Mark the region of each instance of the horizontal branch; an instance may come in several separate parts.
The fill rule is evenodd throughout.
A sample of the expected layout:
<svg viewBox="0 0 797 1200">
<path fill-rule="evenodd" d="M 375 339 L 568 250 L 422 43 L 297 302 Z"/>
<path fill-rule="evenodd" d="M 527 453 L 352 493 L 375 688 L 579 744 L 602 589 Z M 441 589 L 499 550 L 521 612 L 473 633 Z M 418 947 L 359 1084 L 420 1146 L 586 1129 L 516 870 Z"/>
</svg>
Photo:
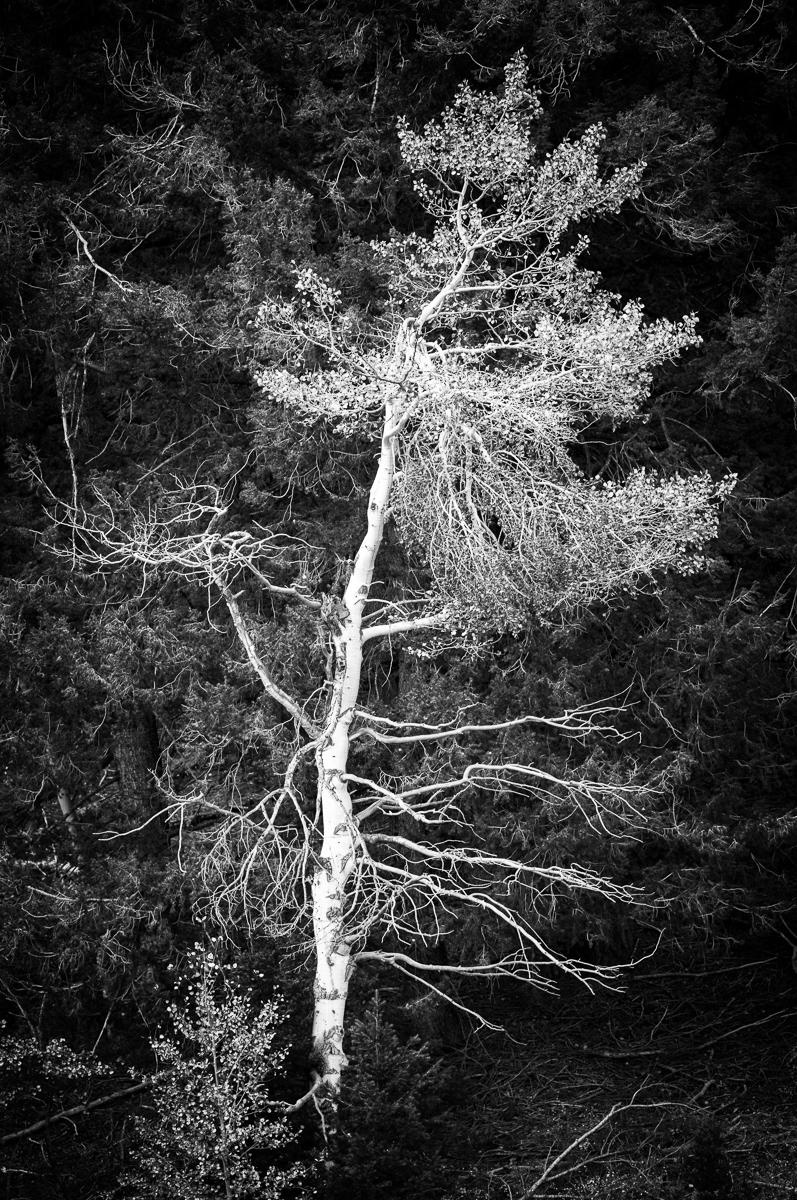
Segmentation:
<svg viewBox="0 0 797 1200">
<path fill-rule="evenodd" d="M 524 877 L 559 882 L 568 887 L 596 892 L 611 901 L 638 902 L 642 890 L 633 885 L 617 884 L 600 876 L 592 870 L 574 864 L 570 867 L 537 865 L 533 863 L 525 863 L 488 852 L 482 852 L 466 847 L 434 846 L 416 842 L 402 835 L 381 833 L 363 834 L 364 840 L 371 844 L 399 847 L 408 854 L 415 854 L 420 858 L 457 867 L 490 867 L 508 871 L 517 879 Z M 437 887 L 441 894 L 448 889 L 438 887 L 440 882 L 437 878 L 416 876 L 404 867 L 401 872 L 411 881 L 421 882 Z M 452 893 L 456 899 L 465 899 L 469 902 L 482 902 L 486 898 L 480 893 L 463 892 Z M 549 961 L 558 961 L 546 947 L 543 952 Z M 620 970 L 620 966 L 608 968 L 614 975 Z M 380 869 L 393 869 L 384 863 L 379 863 Z"/>
<path fill-rule="evenodd" d="M 290 1115 L 299 1111 L 312 1099 L 313 1099 L 323 1084 L 323 1080 L 317 1071 L 313 1070 L 311 1073 L 312 1083 L 310 1089 L 300 1097 L 296 1101 L 292 1103 L 272 1101 L 267 1102 L 268 1107 L 279 1108 L 284 1115 Z"/>
<path fill-rule="evenodd" d="M 643 785 L 561 778 L 533 765 L 514 762 L 504 763 L 478 762 L 469 765 L 460 776 L 394 791 L 384 785 L 355 775 L 345 774 L 342 778 L 371 788 L 372 794 L 357 798 L 362 802 L 371 802 L 356 815 L 359 826 L 376 812 L 385 813 L 389 807 L 414 817 L 419 798 L 428 798 L 430 803 L 445 795 L 476 788 L 495 790 L 508 786 L 545 801 L 559 790 L 595 831 L 612 835 L 615 831 L 605 823 L 610 817 L 623 823 L 625 836 L 633 836 L 630 831 L 634 817 L 641 820 L 642 814 L 634 802 L 647 791 Z"/>
<path fill-rule="evenodd" d="M 405 955 L 376 951 L 363 951 L 355 956 L 355 961 L 359 962 L 363 960 L 382 961 L 387 962 L 409 978 L 417 982 L 440 997 L 449 1004 L 477 1020 L 481 1026 L 496 1032 L 506 1032 L 502 1026 L 494 1024 L 477 1011 L 437 987 L 426 978 L 418 978 L 409 967 L 421 970 L 431 969 Z"/>
<path fill-rule="evenodd" d="M 395 966 L 403 964 L 410 968 L 424 973 L 457 975 L 495 979 L 500 976 L 517 979 L 519 975 L 518 969 L 527 966 L 527 961 L 521 953 L 514 953 L 494 962 L 477 963 L 470 965 L 439 963 L 424 963 L 406 954 L 399 952 L 376 950 L 364 950 L 353 955 L 356 961 L 380 961 Z"/>
<path fill-rule="evenodd" d="M 451 721 L 432 723 L 405 721 L 398 721 L 381 715 L 373 714 L 362 708 L 358 708 L 354 711 L 356 716 L 393 728 L 431 730 L 441 730 L 451 725 Z M 465 707 L 475 707 L 475 705 L 469 705 Z"/>
<path fill-rule="evenodd" d="M 574 736 L 584 736 L 590 733 L 612 733 L 624 740 L 633 734 L 620 734 L 614 726 L 598 725 L 589 720 L 580 720 L 580 714 L 576 711 L 557 718 L 546 718 L 530 715 L 493 723 L 471 723 L 459 725 L 448 729 L 443 728 L 431 729 L 424 727 L 424 732 L 404 734 L 391 734 L 369 729 L 358 730 L 352 737 L 369 736 L 379 742 L 389 744 L 404 744 L 446 739 L 471 734 L 492 733 L 530 725 L 537 725 Z M 369 716 L 358 709 L 359 716 Z M 377 721 L 383 718 L 369 718 Z"/>
<path fill-rule="evenodd" d="M 444 612 L 436 615 L 396 621 L 368 627 L 362 630 L 361 639 L 362 644 L 377 637 L 394 636 L 405 633 L 411 633 L 416 631 L 443 627 L 446 619 Z"/>
</svg>

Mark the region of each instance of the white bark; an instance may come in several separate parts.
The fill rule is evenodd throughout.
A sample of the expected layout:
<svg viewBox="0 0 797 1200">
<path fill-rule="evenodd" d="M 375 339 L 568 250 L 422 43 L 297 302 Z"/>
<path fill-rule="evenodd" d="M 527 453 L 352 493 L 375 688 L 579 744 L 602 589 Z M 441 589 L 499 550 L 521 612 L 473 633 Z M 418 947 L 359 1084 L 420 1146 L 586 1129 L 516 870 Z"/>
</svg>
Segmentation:
<svg viewBox="0 0 797 1200">
<path fill-rule="evenodd" d="M 64 818 L 65 823 L 70 836 L 74 837 L 77 831 L 74 801 L 67 791 L 63 786 L 59 786 L 57 793 L 57 798 L 60 810 Z"/>
<path fill-rule="evenodd" d="M 321 1078 L 325 1095 L 334 1107 L 340 1089 L 341 1073 L 346 1064 L 343 1042 L 345 1009 L 352 966 L 352 947 L 345 934 L 347 884 L 355 865 L 358 838 L 346 773 L 351 738 L 350 731 L 356 712 L 362 672 L 363 615 L 383 534 L 395 469 L 394 438 L 399 402 L 397 398 L 386 403 L 378 466 L 369 495 L 366 531 L 355 558 L 351 575 L 334 619 L 332 641 L 334 654 L 333 683 L 326 724 L 316 754 L 323 841 L 312 884 L 314 941 L 316 953 L 315 1003 L 312 1036 L 314 1065 Z M 397 364 L 404 357 L 399 345 Z"/>
</svg>

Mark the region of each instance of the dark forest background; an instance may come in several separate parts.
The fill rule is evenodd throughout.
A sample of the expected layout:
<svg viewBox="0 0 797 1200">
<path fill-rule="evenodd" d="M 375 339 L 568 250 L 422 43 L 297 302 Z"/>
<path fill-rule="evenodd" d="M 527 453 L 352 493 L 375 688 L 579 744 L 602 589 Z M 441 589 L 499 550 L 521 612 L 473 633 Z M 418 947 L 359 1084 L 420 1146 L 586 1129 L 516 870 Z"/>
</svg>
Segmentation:
<svg viewBox="0 0 797 1200">
<path fill-rule="evenodd" d="M 273 1026 L 271 1098 L 291 1101 L 304 1091 L 311 973 L 289 938 L 274 944 L 242 927 L 221 942 L 207 912 L 196 847 L 214 821 L 210 811 L 183 834 L 160 814 L 165 786 L 255 789 L 283 751 L 277 713 L 265 710 L 212 595 L 192 584 L 81 574 L 52 515 L 54 500 L 89 484 L 117 504 L 142 507 L 175 477 L 233 482 L 240 520 L 281 520 L 326 554 L 316 569 L 331 587 L 360 530 L 369 457 L 357 440 L 334 454 L 322 424 L 295 426 L 255 390 L 249 370 L 254 322 L 261 300 L 287 286 L 292 262 L 314 264 L 366 315 L 380 304 L 368 243 L 423 220 L 398 154 L 397 116 L 418 125 L 440 111 L 463 80 L 490 89 L 520 47 L 543 101 L 542 149 L 600 120 L 606 127 L 605 165 L 647 160 L 641 196 L 591 228 L 590 262 L 613 292 L 642 299 L 651 318 L 698 313 L 702 344 L 658 374 L 646 419 L 619 434 L 594 425 L 572 451 L 589 476 L 640 467 L 738 476 L 704 572 L 656 581 L 642 599 L 616 601 L 497 642 L 487 662 L 452 652 L 442 663 L 398 652 L 375 665 L 368 685 L 386 713 L 436 713 L 445 697 L 478 704 L 483 720 L 514 705 L 533 713 L 622 695 L 627 742 L 593 748 L 590 768 L 609 778 L 631 754 L 641 787 L 655 781 L 643 836 L 602 837 L 583 822 L 542 817 L 502 794 L 500 821 L 556 861 L 578 861 L 643 889 L 639 906 L 559 905 L 546 917 L 551 944 L 590 961 L 631 963 L 617 990 L 595 994 L 567 981 L 554 996 L 510 984 L 447 986 L 456 1000 L 506 1028 L 498 1034 L 395 974 L 357 973 L 343 1131 L 331 1168 L 319 1168 L 319 1134 L 312 1107 L 269 1127 L 251 1158 L 261 1178 L 226 1195 L 386 1197 L 768 1197 L 797 1195 L 797 900 L 797 682 L 797 22 L 789 0 L 667 5 L 648 0 L 185 1 L 7 2 L 0 9 L 0 416 L 4 443 L 0 617 L 3 698 L 0 855 L 1 1193 L 4 1197 L 225 1196 L 224 1184 L 191 1184 L 204 1084 L 186 1068 L 172 1091 L 152 1079 L 159 1030 L 183 1056 L 192 1038 L 175 1027 L 176 976 L 258 1007 L 279 992 L 283 1015 Z M 323 678 L 323 650 L 274 609 L 268 636 L 285 681 Z M 490 931 L 469 924 L 452 931 L 448 955 L 491 954 Z M 567 770 L 567 748 L 530 733 L 515 752 Z M 197 967 L 197 945 L 216 954 L 213 981 Z M 573 1148 L 537 1187 L 547 1162 Z"/>
</svg>

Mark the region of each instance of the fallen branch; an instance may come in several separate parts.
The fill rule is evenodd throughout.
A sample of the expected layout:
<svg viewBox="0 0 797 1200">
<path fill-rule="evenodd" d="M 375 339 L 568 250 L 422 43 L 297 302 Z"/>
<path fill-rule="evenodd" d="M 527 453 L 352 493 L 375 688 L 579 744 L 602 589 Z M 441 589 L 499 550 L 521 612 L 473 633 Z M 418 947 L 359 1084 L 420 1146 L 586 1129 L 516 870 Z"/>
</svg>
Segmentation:
<svg viewBox="0 0 797 1200">
<path fill-rule="evenodd" d="M 573 1140 L 570 1144 L 553 1159 L 519 1200 L 525 1200 L 529 1197 L 535 1195 L 546 1181 L 558 1178 L 566 1174 L 570 1174 L 584 1164 L 580 1164 L 567 1168 L 556 1175 L 552 1175 L 557 1166 L 575 1150 L 601 1129 L 617 1114 L 631 1110 L 666 1107 L 670 1106 L 671 1102 L 654 1102 L 650 1104 L 638 1104 L 633 1101 L 623 1105 L 616 1104 L 598 1121 L 586 1131 Z"/>
<path fill-rule="evenodd" d="M 765 959 L 701 972 L 689 971 L 668 971 L 640 974 L 634 973 L 633 980 L 646 980 L 670 978 L 701 978 L 751 969 L 760 965 L 765 965 L 776 961 L 776 956 L 771 956 Z"/>
<path fill-rule="evenodd" d="M 699 1051 L 710 1047 L 725 1039 L 745 1030 L 759 1026 L 781 1017 L 797 1016 L 797 1011 L 791 1010 L 781 1010 L 760 1020 L 742 1025 L 708 1040 L 695 1047 L 687 1049 Z"/>
<path fill-rule="evenodd" d="M 797 1016 L 797 1010 L 780 1010 L 757 1021 L 748 1023 L 725 1032 L 696 1045 L 688 1045 L 680 1047 L 667 1046 L 659 1048 L 621 1049 L 617 1050 L 591 1049 L 584 1045 L 581 1051 L 592 1057 L 611 1059 L 623 1059 L 658 1056 L 668 1054 L 675 1056 L 704 1050 L 740 1032 L 760 1026 L 781 1017 Z"/>
<path fill-rule="evenodd" d="M 519 1200 L 526 1200 L 537 1193 L 543 1184 L 573 1173 L 589 1164 L 584 1162 L 575 1164 L 554 1175 L 555 1169 L 575 1150 L 606 1125 L 615 1116 L 625 1111 L 655 1109 L 669 1107 L 687 1107 L 693 1104 L 705 1094 L 714 1081 L 708 1079 L 695 1095 L 686 1101 L 657 1101 L 641 1104 L 636 1102 L 635 1096 L 639 1094 L 639 1089 L 628 1104 L 614 1104 L 611 1109 L 591 1127 L 576 1138 L 550 1162 Z"/>
<path fill-rule="evenodd" d="M 53 1114 L 26 1127 L 0 1137 L 0 1145 L 9 1144 L 38 1132 L 55 1122 L 62 1119 L 66 1120 L 74 1116 L 84 1114 L 146 1090 L 152 1082 L 148 1080 L 99 1098 Z"/>
<path fill-rule="evenodd" d="M 58 1120 L 67 1120 L 142 1092 L 151 1086 L 160 1076 L 155 1076 L 94 1100 L 57 1112 L 26 1127 L 0 1137 L 0 1145 L 9 1144 L 41 1131 Z M 311 1088 L 294 1103 L 276 1102 L 269 1102 L 270 1106 L 279 1108 L 286 1116 L 298 1111 L 310 1100 L 314 1098 L 321 1085 L 322 1081 L 317 1072 L 313 1072 L 313 1082 Z"/>
</svg>

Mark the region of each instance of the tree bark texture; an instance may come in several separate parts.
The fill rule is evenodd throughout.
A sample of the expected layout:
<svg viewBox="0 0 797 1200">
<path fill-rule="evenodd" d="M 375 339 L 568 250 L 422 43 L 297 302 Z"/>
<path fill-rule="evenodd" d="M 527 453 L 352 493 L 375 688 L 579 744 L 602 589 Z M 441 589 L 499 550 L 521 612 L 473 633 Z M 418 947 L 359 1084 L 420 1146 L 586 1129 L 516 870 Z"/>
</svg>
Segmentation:
<svg viewBox="0 0 797 1200">
<path fill-rule="evenodd" d="M 354 870 L 358 849 L 352 799 L 346 779 L 351 727 L 360 689 L 363 654 L 362 622 L 383 534 L 395 469 L 394 438 L 395 403 L 387 402 L 378 465 L 369 496 L 366 531 L 355 558 L 343 599 L 329 619 L 333 654 L 332 687 L 326 723 L 316 752 L 323 841 L 312 884 L 316 970 L 314 989 L 313 1064 L 321 1077 L 323 1094 L 334 1111 L 346 1062 L 343 1044 L 345 1007 L 353 964 L 351 944 L 346 935 L 347 885 Z"/>
</svg>

